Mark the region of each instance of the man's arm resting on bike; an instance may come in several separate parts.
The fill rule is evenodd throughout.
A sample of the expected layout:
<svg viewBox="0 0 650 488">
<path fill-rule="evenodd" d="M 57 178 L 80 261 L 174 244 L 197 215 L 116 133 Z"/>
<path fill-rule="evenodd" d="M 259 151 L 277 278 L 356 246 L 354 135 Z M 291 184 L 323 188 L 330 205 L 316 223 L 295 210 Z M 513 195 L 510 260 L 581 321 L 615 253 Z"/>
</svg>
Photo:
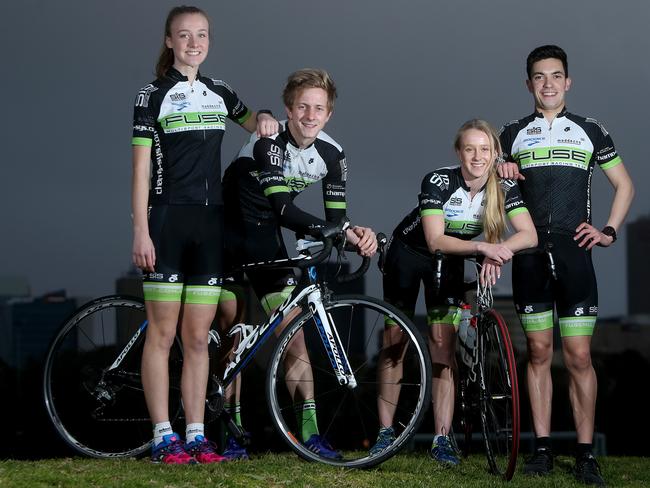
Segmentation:
<svg viewBox="0 0 650 488">
<path fill-rule="evenodd" d="M 349 243 L 355 246 L 359 255 L 366 257 L 371 257 L 376 253 L 378 246 L 376 235 L 372 229 L 368 227 L 354 226 L 346 231 L 346 237 Z"/>
</svg>

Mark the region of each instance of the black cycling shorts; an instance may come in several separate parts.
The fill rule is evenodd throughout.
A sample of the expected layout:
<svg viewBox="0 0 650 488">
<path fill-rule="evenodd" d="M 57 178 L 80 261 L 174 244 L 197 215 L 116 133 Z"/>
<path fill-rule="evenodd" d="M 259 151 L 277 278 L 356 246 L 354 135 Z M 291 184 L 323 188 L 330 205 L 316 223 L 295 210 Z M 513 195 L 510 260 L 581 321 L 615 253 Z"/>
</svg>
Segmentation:
<svg viewBox="0 0 650 488">
<path fill-rule="evenodd" d="M 213 304 L 218 303 L 222 271 L 223 249 L 223 205 L 164 205 L 151 207 L 149 217 L 149 232 L 156 252 L 155 272 L 143 274 L 143 284 L 145 299 L 156 301 L 182 301 L 186 303 Z"/>
<path fill-rule="evenodd" d="M 434 257 L 430 255 L 424 255 L 415 251 L 398 239 L 393 236 L 388 246 L 385 257 L 383 273 L 383 281 L 384 299 L 398 308 L 410 317 L 414 316 L 417 299 L 420 287 L 420 282 L 424 284 L 425 301 L 429 323 L 447 323 L 451 325 L 455 320 L 456 311 L 464 297 L 464 259 L 460 256 L 446 256 L 442 263 L 441 284 L 440 289 L 437 293 L 434 286 Z"/>
<path fill-rule="evenodd" d="M 230 279 L 241 283 L 243 275 L 232 272 L 244 264 L 269 261 L 288 258 L 280 227 L 276 222 L 240 220 L 235 223 L 226 222 L 225 236 L 226 250 L 226 262 Z M 271 294 L 275 294 L 282 291 L 288 286 L 296 285 L 296 280 L 293 268 L 262 268 L 246 270 L 246 274 L 254 291 L 259 299 Z"/>
<path fill-rule="evenodd" d="M 532 332 L 553 328 L 553 309 L 555 305 L 559 320 L 561 336 L 583 336 L 592 334 L 598 311 L 598 299 L 596 278 L 592 260 L 591 252 L 579 247 L 571 235 L 555 234 L 540 234 L 537 252 L 530 254 L 525 253 L 515 255 L 513 261 L 512 278 L 514 302 L 525 332 Z M 552 252 L 556 269 L 557 281 L 553 279 L 547 255 L 543 251 L 546 242 L 552 242 Z"/>
</svg>

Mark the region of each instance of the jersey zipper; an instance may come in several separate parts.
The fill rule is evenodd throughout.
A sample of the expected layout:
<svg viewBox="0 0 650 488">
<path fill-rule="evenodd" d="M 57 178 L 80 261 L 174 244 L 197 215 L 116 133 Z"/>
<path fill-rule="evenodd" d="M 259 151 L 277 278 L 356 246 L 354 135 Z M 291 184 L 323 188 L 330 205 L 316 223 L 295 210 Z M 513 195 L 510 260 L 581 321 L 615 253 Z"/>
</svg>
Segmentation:
<svg viewBox="0 0 650 488">
<path fill-rule="evenodd" d="M 550 163 L 547 167 L 547 180 L 548 208 L 547 206 L 548 215 L 547 234 L 550 235 L 551 231 L 552 222 L 552 218 L 553 188 L 553 175 L 552 171 L 553 167 Z M 554 143 L 552 128 L 553 128 L 553 124 L 556 119 L 558 115 L 557 113 L 549 123 L 548 126 L 549 148 L 552 148 Z"/>
</svg>

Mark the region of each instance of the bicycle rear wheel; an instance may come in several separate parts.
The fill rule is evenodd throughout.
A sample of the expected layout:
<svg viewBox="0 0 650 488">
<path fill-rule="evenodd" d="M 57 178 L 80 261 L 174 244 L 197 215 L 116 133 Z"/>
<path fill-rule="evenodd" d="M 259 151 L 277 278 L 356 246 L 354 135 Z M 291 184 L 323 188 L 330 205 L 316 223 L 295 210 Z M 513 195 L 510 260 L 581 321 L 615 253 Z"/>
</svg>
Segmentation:
<svg viewBox="0 0 650 488">
<path fill-rule="evenodd" d="M 515 471 L 519 445 L 519 395 L 515 360 L 507 326 L 502 316 L 493 309 L 484 314 L 479 325 L 479 367 L 481 380 L 480 413 L 487 458 L 491 472 L 500 475 L 507 480 L 511 479 Z"/>
<path fill-rule="evenodd" d="M 52 343 L 46 358 L 43 388 L 46 408 L 53 425 L 66 443 L 82 455 L 100 458 L 110 458 L 136 456 L 149 449 L 152 433 L 152 428 L 145 401 L 141 382 L 140 367 L 146 322 L 144 304 L 140 299 L 115 295 L 97 299 L 81 307 L 63 326 Z M 182 356 L 180 344 L 176 341 L 170 352 L 170 385 L 179 384 Z M 177 388 L 170 388 L 170 409 L 173 421 L 181 411 L 180 392 Z"/>
<path fill-rule="evenodd" d="M 394 455 L 412 436 L 429 404 L 431 365 L 427 348 L 421 336 L 409 319 L 391 305 L 371 297 L 350 295 L 330 298 L 324 305 L 335 326 L 357 382 L 355 388 L 339 384 L 334 373 L 311 312 L 304 312 L 289 324 L 283 332 L 273 352 L 267 376 L 267 398 L 274 423 L 282 436 L 296 453 L 305 459 L 345 467 L 366 468 L 377 464 Z M 297 419 L 296 407 L 301 408 L 301 399 L 315 399 L 319 433 L 341 453 L 341 459 L 332 459 L 309 450 L 302 442 L 302 421 Z M 395 441 L 383 451 L 373 456 L 369 455 L 369 447 L 374 444 L 379 428 L 379 401 L 379 392 L 382 387 L 392 388 L 399 397 L 391 405 L 394 410 Z M 396 355 L 382 344 L 386 318 L 390 318 L 395 325 L 388 326 L 400 331 L 404 346 L 402 352 Z M 401 378 L 396 381 L 381 380 L 380 370 L 390 358 L 404 367 Z M 294 348 L 304 338 L 308 357 L 295 355 Z M 294 372 L 302 369 L 300 376 Z"/>
</svg>

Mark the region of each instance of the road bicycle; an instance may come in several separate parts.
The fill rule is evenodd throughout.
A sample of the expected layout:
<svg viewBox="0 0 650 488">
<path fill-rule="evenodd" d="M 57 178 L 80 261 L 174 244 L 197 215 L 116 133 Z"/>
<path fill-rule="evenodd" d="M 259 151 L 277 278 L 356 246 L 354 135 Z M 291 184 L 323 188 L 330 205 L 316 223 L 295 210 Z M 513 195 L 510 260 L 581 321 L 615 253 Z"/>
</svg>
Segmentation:
<svg viewBox="0 0 650 488">
<path fill-rule="evenodd" d="M 466 284 L 466 290 L 476 290 L 474 303 L 462 305 L 472 305 L 472 317 L 460 325 L 457 344 L 459 373 L 458 388 L 458 407 L 456 412 L 464 439 L 462 451 L 466 457 L 469 453 L 475 420 L 479 417 L 489 468 L 492 473 L 509 480 L 514 476 L 518 454 L 520 431 L 519 396 L 516 363 L 507 325 L 500 313 L 492 308 L 493 300 L 490 285 L 482 286 L 479 278 L 481 265 L 475 256 L 464 256 L 465 261 L 471 263 L 475 271 L 476 280 Z M 442 263 L 446 256 L 436 251 L 434 280 L 436 288 L 440 287 Z M 466 332 L 461 329 L 466 326 L 470 327 Z"/>
<path fill-rule="evenodd" d="M 299 241 L 297 257 L 243 266 L 243 270 L 273 267 L 292 267 L 302 271 L 296 287 L 287 299 L 263 324 L 238 324 L 239 344 L 220 375 L 211 372 L 206 399 L 206 422 L 219 417 L 240 442 L 245 443 L 246 437 L 223 408 L 225 389 L 258 352 L 263 344 L 279 334 L 268 364 L 266 379 L 266 398 L 272 421 L 280 435 L 297 454 L 305 459 L 345 467 L 366 468 L 379 464 L 399 451 L 414 434 L 429 403 L 431 366 L 427 347 L 416 328 L 404 314 L 383 301 L 363 295 L 333 295 L 317 265 L 329 258 L 334 246 L 341 256 L 345 247 L 343 223 L 335 234 L 324 239 L 320 250 L 314 250 L 313 244 Z M 46 358 L 43 386 L 46 409 L 53 424 L 65 442 L 81 454 L 101 458 L 114 458 L 141 455 L 150 448 L 151 424 L 146 408 L 140 375 L 140 362 L 147 323 L 142 300 L 133 297 L 107 296 L 90 302 L 78 309 L 65 323 L 53 341 Z M 408 343 L 403 376 L 400 381 L 402 392 L 397 409 L 396 442 L 378 456 L 369 456 L 368 449 L 379 427 L 377 408 L 378 377 L 377 362 L 382 347 L 381 336 L 387 318 L 403 331 Z M 316 402 L 320 434 L 339 450 L 340 459 L 325 458 L 305 447 L 300 437 L 301 427 L 294 410 L 299 398 L 311 389 Z M 179 383 L 183 352 L 182 344 L 177 337 L 170 353 L 170 412 L 172 423 L 184 417 Z M 367 257 L 356 272 L 335 278 L 340 282 L 356 279 L 367 270 L 370 261 Z M 290 347 L 297 340 L 305 340 L 308 357 L 293 356 Z M 213 328 L 210 333 L 210 348 L 219 347 L 219 334 Z M 287 368 L 289 364 L 302 366 L 306 373 L 298 377 Z M 296 316 L 280 331 L 283 319 L 297 312 Z"/>
</svg>

